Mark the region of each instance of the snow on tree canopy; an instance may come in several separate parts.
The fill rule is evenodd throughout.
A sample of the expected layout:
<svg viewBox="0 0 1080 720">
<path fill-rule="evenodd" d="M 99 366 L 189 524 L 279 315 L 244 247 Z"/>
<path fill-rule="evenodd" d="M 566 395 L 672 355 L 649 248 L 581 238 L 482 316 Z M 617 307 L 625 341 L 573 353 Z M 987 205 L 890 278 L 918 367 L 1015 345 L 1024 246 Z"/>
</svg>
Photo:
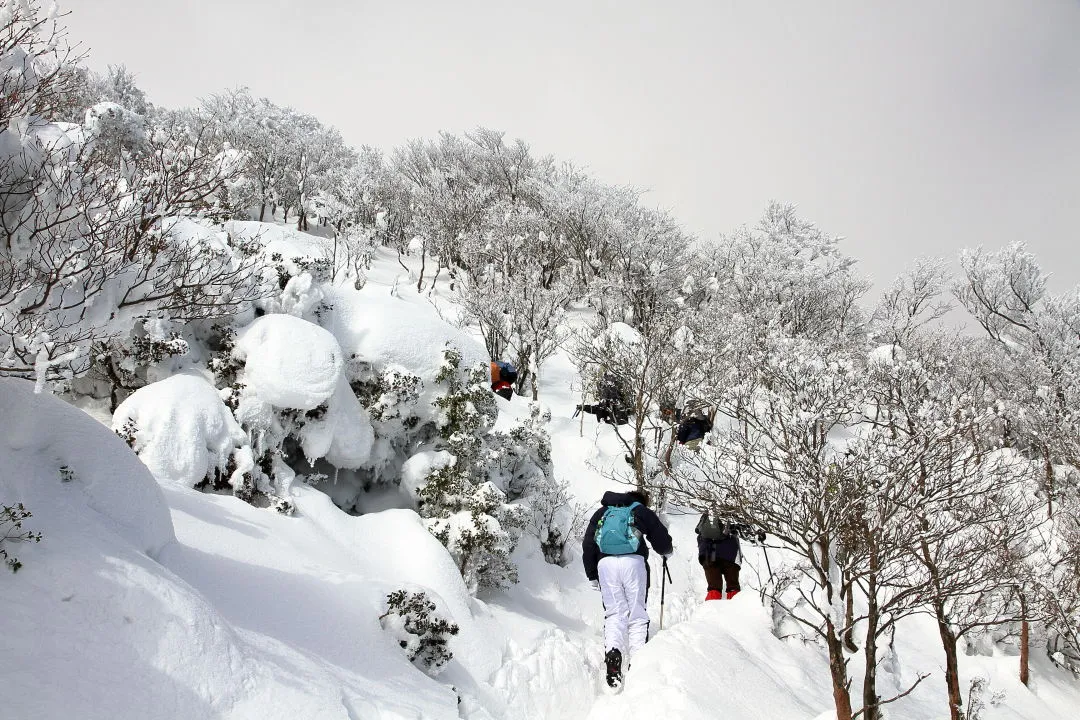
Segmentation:
<svg viewBox="0 0 1080 720">
<path fill-rule="evenodd" d="M 907 355 L 903 348 L 895 344 L 885 344 L 875 348 L 868 353 L 868 363 L 872 366 L 890 366 L 905 362 Z"/>
<path fill-rule="evenodd" d="M 260 317 L 238 333 L 233 354 L 245 362 L 243 381 L 249 391 L 275 407 L 311 410 L 326 402 L 336 390 L 343 370 L 342 350 L 332 334 L 318 326 L 291 315 L 276 314 Z"/>
<path fill-rule="evenodd" d="M 135 450 L 159 482 L 173 482 L 192 488 L 216 469 L 224 471 L 230 457 L 235 458 L 236 468 L 229 481 L 234 485 L 239 482 L 242 474 L 253 467 L 253 459 L 247 436 L 222 401 L 216 389 L 202 378 L 190 375 L 176 375 L 137 390 L 118 407 L 113 418 L 113 430 L 125 434 L 127 423 L 134 422 Z"/>
<path fill-rule="evenodd" d="M 613 341 L 629 345 L 640 343 L 641 339 L 640 333 L 628 324 L 620 322 L 614 322 L 607 328 L 607 335 Z"/>
<path fill-rule="evenodd" d="M 374 432 L 368 411 L 362 406 L 345 378 L 341 376 L 336 390 L 329 400 L 326 413 L 319 419 L 308 422 L 301 430 L 301 442 L 305 457 L 310 460 L 324 458 L 337 468 L 357 469 L 364 465 L 370 457 L 374 441 Z"/>
<path fill-rule="evenodd" d="M 101 102 L 88 109 L 85 115 L 85 126 L 92 137 L 108 134 L 126 143 L 132 143 L 140 141 L 145 135 L 145 122 L 142 116 L 113 102 Z"/>
<path fill-rule="evenodd" d="M 148 470 L 117 436 L 85 413 L 49 395 L 35 394 L 33 383 L 13 378 L 0 378 L 0 417 L 4 418 L 4 432 L 0 434 L 0 494 L 6 502 L 22 502 L 38 517 L 55 516 L 64 517 L 71 512 L 98 516 L 120 536 L 143 552 L 154 555 L 175 538 L 172 520 L 161 490 Z"/>
</svg>

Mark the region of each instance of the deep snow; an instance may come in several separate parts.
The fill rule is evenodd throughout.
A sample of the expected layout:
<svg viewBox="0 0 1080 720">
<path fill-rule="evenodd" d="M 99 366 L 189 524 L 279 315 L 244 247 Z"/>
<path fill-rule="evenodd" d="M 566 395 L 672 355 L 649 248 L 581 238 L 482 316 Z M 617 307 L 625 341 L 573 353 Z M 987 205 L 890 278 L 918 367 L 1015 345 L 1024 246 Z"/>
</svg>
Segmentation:
<svg viewBox="0 0 1080 720">
<path fill-rule="evenodd" d="M 649 600 L 653 639 L 632 662 L 623 692 L 610 695 L 601 681 L 601 606 L 575 559 L 567 569 L 545 564 L 535 541 L 524 540 L 516 553 L 521 582 L 506 592 L 480 600 L 470 597 L 450 557 L 411 510 L 390 509 L 355 517 L 340 512 L 324 494 L 299 482 L 290 488 L 297 511 L 292 518 L 248 505 L 231 496 L 202 494 L 189 488 L 191 470 L 182 459 L 149 462 L 157 477 L 106 427 L 56 398 L 33 394 L 31 383 L 0 378 L 0 501 L 21 501 L 34 513 L 25 526 L 43 533 L 42 543 L 12 546 L 25 567 L 0 579 L 0 625 L 5 661 L 0 667 L 0 716 L 16 718 L 592 718 L 830 718 L 832 701 L 822 649 L 794 638 L 776 640 L 754 589 L 767 571 L 760 549 L 745 545 L 744 592 L 734 600 L 703 604 L 704 580 L 694 558 L 693 516 L 670 516 L 676 547 L 660 625 L 659 563 L 654 562 Z M 466 361 L 485 360 L 482 345 L 441 320 L 450 311 L 446 287 L 419 297 L 391 254 L 380 251 L 363 292 L 334 290 L 329 334 L 301 328 L 305 341 L 369 357 L 430 378 L 440 363 L 433 351 L 449 338 L 462 343 Z M 579 499 L 592 505 L 613 484 L 602 477 L 605 470 L 624 470 L 623 449 L 611 428 L 588 416 L 571 419 L 581 380 L 564 352 L 542 367 L 540 398 L 552 411 L 550 427 L 555 468 Z M 1018 684 L 1014 656 L 962 656 L 962 687 L 979 673 L 1007 696 L 985 716 L 1028 720 L 1075 717 L 1080 709 L 1080 690 L 1074 679 L 1035 656 L 1031 689 Z M 425 590 L 462 630 L 451 642 L 455 658 L 436 680 L 413 667 L 379 623 L 387 593 L 402 587 Z M 933 673 L 913 694 L 889 708 L 890 717 L 929 720 L 947 716 L 935 628 L 923 618 L 902 625 L 896 674 L 882 677 L 883 690 L 900 689 L 920 671 Z M 263 329 L 242 341 L 248 370 L 283 402 L 312 407 L 340 390 L 340 368 L 317 352 L 312 361 L 325 372 L 294 386 L 280 386 L 286 368 L 267 369 L 266 343 L 287 341 L 286 316 L 267 316 Z M 200 430 L 213 416 L 192 416 L 173 443 L 220 441 L 205 450 L 205 463 L 220 459 L 227 422 L 215 434 Z M 244 223 L 236 231 L 265 234 L 283 252 L 306 240 L 283 228 Z M 523 398 L 499 402 L 501 428 L 528 413 Z"/>
</svg>

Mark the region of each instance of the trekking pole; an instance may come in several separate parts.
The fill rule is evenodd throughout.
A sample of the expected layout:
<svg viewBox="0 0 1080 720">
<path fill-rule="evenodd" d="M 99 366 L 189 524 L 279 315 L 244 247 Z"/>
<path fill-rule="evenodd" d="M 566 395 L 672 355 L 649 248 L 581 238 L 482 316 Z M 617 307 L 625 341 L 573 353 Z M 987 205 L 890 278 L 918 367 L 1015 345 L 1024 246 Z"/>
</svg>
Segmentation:
<svg viewBox="0 0 1080 720">
<path fill-rule="evenodd" d="M 771 565 L 768 558 L 767 550 L 766 546 L 763 544 L 761 545 L 766 562 L 769 575 L 770 582 L 773 578 L 773 573 L 771 569 Z"/>
<path fill-rule="evenodd" d="M 666 583 L 671 581 L 666 557 L 663 558 L 662 571 L 661 600 L 661 607 L 659 629 L 663 630 L 663 623 L 665 599 L 665 589 Z"/>
</svg>

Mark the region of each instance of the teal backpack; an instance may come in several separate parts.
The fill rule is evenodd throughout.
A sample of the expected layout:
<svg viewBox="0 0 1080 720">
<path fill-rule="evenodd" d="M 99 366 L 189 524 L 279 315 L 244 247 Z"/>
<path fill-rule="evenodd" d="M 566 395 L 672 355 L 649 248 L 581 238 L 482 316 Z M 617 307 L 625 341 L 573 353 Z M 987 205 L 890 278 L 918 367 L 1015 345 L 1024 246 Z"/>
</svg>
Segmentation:
<svg viewBox="0 0 1080 720">
<path fill-rule="evenodd" d="M 634 501 L 630 506 L 610 506 L 606 509 L 597 526 L 595 537 L 600 552 L 606 555 L 620 555 L 636 553 L 640 544 L 640 532 L 634 527 L 633 509 L 641 504 Z"/>
</svg>

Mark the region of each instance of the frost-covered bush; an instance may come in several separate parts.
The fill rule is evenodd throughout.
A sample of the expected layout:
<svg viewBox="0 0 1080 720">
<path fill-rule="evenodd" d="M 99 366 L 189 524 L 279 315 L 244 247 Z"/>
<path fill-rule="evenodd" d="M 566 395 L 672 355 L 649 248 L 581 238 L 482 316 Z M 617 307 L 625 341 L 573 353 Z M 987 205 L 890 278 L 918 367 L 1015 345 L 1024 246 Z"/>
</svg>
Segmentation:
<svg viewBox="0 0 1080 720">
<path fill-rule="evenodd" d="M 552 467 L 550 438 L 545 427 L 551 418 L 550 411 L 535 402 L 530 404 L 530 417 L 511 428 L 508 432 L 496 431 L 488 434 L 485 439 L 485 466 L 487 479 L 506 493 L 508 500 L 513 501 L 529 494 L 533 485 L 550 481 L 552 477 Z"/>
<path fill-rule="evenodd" d="M 531 486 L 527 499 L 529 510 L 526 530 L 538 539 L 545 559 L 549 563 L 566 567 L 570 559 L 568 549 L 579 542 L 586 525 L 589 507 L 574 501 L 569 491 L 569 485 L 567 481 L 547 475 Z"/>
<path fill-rule="evenodd" d="M 23 530 L 22 521 L 33 516 L 21 502 L 11 506 L 3 505 L 0 509 L 0 559 L 12 572 L 16 572 L 22 567 L 22 563 L 15 557 L 9 553 L 4 545 L 19 542 L 40 542 L 42 537 L 41 533 L 28 530 Z"/>
<path fill-rule="evenodd" d="M 192 375 L 175 375 L 137 390 L 118 407 L 113 417 L 113 428 L 132 448 L 159 481 L 173 482 L 189 487 L 231 491 L 238 496 L 251 501 L 257 493 L 269 494 L 270 488 L 259 483 L 248 437 L 212 385 L 200 377 Z"/>
<path fill-rule="evenodd" d="M 454 655 L 448 648 L 449 636 L 457 635 L 459 627 L 436 614 L 437 605 L 423 592 L 411 592 L 402 588 L 387 595 L 387 611 L 379 618 L 383 628 L 396 637 L 401 647 L 405 650 L 409 660 L 433 676 L 438 675 Z"/>
<path fill-rule="evenodd" d="M 477 593 L 507 588 L 518 581 L 517 568 L 510 557 L 520 537 L 520 532 L 526 521 L 525 508 L 506 504 L 504 494 L 488 482 L 464 498 L 463 509 L 446 517 L 429 521 L 429 529 L 450 551 L 471 593 Z"/>
</svg>

